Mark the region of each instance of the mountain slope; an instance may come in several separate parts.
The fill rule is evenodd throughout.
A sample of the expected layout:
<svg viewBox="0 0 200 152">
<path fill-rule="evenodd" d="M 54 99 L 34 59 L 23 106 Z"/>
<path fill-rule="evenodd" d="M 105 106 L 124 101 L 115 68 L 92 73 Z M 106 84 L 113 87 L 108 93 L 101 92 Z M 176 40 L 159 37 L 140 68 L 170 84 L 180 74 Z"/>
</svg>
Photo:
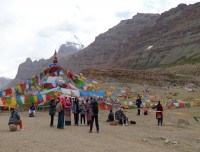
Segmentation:
<svg viewBox="0 0 200 152">
<path fill-rule="evenodd" d="M 67 67 L 73 71 L 78 72 L 82 69 L 87 68 L 107 68 L 111 67 L 120 68 L 139 69 L 179 63 L 184 64 L 186 60 L 187 63 L 192 62 L 194 58 L 196 62 L 200 62 L 200 17 L 200 2 L 192 5 L 181 4 L 176 7 L 165 12 L 160 15 L 156 14 L 143 14 L 139 13 L 131 19 L 123 21 L 116 26 L 104 33 L 96 37 L 95 41 L 81 52 L 75 54 L 62 60 L 62 64 L 63 64 Z"/>
</svg>

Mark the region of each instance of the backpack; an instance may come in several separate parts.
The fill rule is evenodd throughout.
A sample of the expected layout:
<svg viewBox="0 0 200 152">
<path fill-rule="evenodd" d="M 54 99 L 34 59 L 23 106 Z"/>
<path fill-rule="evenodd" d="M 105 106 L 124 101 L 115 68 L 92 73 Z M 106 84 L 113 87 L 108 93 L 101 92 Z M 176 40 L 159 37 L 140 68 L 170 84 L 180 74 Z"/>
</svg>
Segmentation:
<svg viewBox="0 0 200 152">
<path fill-rule="evenodd" d="M 132 121 L 131 119 L 130 124 L 136 124 L 136 121 Z"/>
<path fill-rule="evenodd" d="M 97 115 L 98 113 L 98 102 L 97 101 L 93 101 L 92 106 L 92 111 L 94 115 Z"/>
<path fill-rule="evenodd" d="M 62 103 L 60 101 L 58 104 L 57 102 L 56 108 L 56 112 L 61 112 L 63 109 Z"/>
<path fill-rule="evenodd" d="M 148 110 L 144 110 L 144 115 L 148 115 Z"/>
</svg>

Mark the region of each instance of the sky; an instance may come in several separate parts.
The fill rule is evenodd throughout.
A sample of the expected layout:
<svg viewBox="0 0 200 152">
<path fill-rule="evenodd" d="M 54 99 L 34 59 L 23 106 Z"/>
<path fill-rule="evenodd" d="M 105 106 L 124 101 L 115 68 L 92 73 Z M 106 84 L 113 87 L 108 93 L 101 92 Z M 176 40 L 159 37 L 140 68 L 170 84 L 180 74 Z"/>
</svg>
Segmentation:
<svg viewBox="0 0 200 152">
<path fill-rule="evenodd" d="M 93 42 L 98 35 L 105 32 L 110 28 L 118 24 L 122 20 L 131 18 L 138 13 L 161 13 L 175 7 L 180 3 L 193 4 L 200 0 L 0 0 L 0 77 L 15 78 L 19 65 L 24 62 L 29 57 L 33 60 L 31 61 L 42 59 L 42 58 L 47 59 L 51 57 L 54 53 L 55 49 L 58 50 L 60 45 L 67 41 L 71 41 L 83 44 L 83 45 L 87 46 Z"/>
</svg>

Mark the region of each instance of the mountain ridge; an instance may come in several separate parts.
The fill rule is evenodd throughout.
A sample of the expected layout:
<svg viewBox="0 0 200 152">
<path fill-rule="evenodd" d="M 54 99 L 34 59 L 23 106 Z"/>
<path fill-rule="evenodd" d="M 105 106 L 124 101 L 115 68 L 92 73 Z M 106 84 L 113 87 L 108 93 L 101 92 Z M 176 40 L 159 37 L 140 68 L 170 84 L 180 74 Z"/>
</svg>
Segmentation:
<svg viewBox="0 0 200 152">
<path fill-rule="evenodd" d="M 77 73 L 86 68 L 100 68 L 104 69 L 111 68 L 121 68 L 133 70 L 141 69 L 145 69 L 166 66 L 170 66 L 188 63 L 196 63 L 200 62 L 200 18 L 199 20 L 200 12 L 200 2 L 199 2 L 192 5 L 180 4 L 178 6 L 160 14 L 144 13 L 138 13 L 130 19 L 124 20 L 112 28 L 96 37 L 94 42 L 87 47 L 80 51 L 60 58 L 60 64 L 70 71 Z M 19 68 L 16 78 L 23 79 L 27 76 L 18 76 L 26 72 L 20 70 L 24 66 L 26 70 L 26 65 L 22 64 Z M 52 62 L 51 58 L 45 64 L 46 67 Z M 39 72 L 38 69 L 33 72 Z M 28 65 L 33 68 L 35 66 Z"/>
</svg>

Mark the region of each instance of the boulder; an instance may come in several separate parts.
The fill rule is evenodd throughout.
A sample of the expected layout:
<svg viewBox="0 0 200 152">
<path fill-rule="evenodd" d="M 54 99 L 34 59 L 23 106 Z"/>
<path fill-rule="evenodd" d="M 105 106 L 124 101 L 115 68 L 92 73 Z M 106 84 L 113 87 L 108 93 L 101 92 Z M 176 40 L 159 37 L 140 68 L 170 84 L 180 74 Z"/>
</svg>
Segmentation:
<svg viewBox="0 0 200 152">
<path fill-rule="evenodd" d="M 10 124 L 9 127 L 11 132 L 17 131 L 18 129 L 17 125 L 13 124 Z"/>
<path fill-rule="evenodd" d="M 182 119 L 178 119 L 178 127 L 181 127 L 182 128 L 191 124 L 188 122 L 190 121 Z"/>
</svg>

